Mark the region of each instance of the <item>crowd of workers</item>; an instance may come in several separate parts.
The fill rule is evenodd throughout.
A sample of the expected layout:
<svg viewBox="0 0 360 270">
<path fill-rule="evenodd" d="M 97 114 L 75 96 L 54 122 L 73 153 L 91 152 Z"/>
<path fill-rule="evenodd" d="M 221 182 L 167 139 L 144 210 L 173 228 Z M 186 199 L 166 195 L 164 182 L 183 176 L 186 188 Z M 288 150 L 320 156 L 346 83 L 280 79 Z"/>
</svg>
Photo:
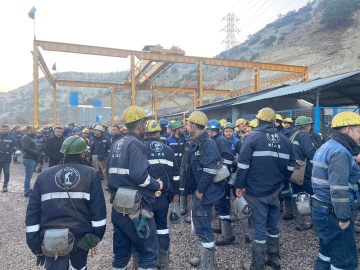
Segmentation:
<svg viewBox="0 0 360 270">
<path fill-rule="evenodd" d="M 298 231 L 308 230 L 314 225 L 320 247 L 314 269 L 357 269 L 358 264 L 355 232 L 360 232 L 360 225 L 356 223 L 359 206 L 360 116 L 352 112 L 342 112 L 334 117 L 331 124 L 333 130 L 326 140 L 314 131 L 312 118 L 301 116 L 294 121 L 290 118 L 284 119 L 269 108 L 261 109 L 254 120 L 250 121 L 240 118 L 234 124 L 223 120 L 209 120 L 203 112 L 195 111 L 183 120 L 148 120 L 142 108 L 133 105 L 123 112 L 124 125 L 111 126 L 111 135 L 106 125 L 97 124 L 86 127 L 70 124 L 66 127 L 59 126 L 37 129 L 33 126 L 27 126 L 24 135 L 18 125 L 11 132 L 6 124 L 1 126 L 0 149 L 0 164 L 4 174 L 3 193 L 8 191 L 10 162 L 18 163 L 17 156 L 21 150 L 23 154 L 22 162 L 25 169 L 24 196 L 30 197 L 26 217 L 26 236 L 29 247 L 36 256 L 38 265 L 45 265 L 45 269 L 69 269 L 69 259 L 72 269 L 85 269 L 89 250 L 93 250 L 103 237 L 106 226 L 106 210 L 103 189 L 110 193 L 112 208 L 111 219 L 113 226 L 113 270 L 127 269 L 131 256 L 135 269 L 169 269 L 169 253 L 170 239 L 168 227 L 168 214 L 172 223 L 178 223 L 182 214 L 201 243 L 201 254 L 190 260 L 191 265 L 200 269 L 216 269 L 215 246 L 231 245 L 236 239 L 232 228 L 239 218 L 231 214 L 234 201 L 232 197 L 245 198 L 252 214 L 247 216 L 250 233 L 242 236 L 252 246 L 252 262 L 242 264 L 244 269 L 280 269 L 279 221 L 281 213 L 284 220 L 294 220 Z M 34 171 L 40 172 L 32 191 L 29 184 Z M 48 159 L 50 168 L 41 172 L 44 160 Z M 218 218 L 213 222 L 213 207 Z M 220 237 L 215 241 L 214 233 L 219 233 Z"/>
</svg>

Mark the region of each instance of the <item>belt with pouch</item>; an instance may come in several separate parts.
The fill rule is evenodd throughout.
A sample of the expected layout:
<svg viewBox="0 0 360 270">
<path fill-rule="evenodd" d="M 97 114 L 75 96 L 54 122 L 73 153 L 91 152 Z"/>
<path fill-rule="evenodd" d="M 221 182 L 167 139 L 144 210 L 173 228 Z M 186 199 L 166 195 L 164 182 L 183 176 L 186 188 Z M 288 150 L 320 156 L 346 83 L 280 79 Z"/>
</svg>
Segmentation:
<svg viewBox="0 0 360 270">
<path fill-rule="evenodd" d="M 321 209 L 321 210 L 324 214 L 328 214 L 335 215 L 334 207 L 331 204 L 320 201 L 314 198 L 311 198 L 311 202 L 314 207 Z"/>
</svg>

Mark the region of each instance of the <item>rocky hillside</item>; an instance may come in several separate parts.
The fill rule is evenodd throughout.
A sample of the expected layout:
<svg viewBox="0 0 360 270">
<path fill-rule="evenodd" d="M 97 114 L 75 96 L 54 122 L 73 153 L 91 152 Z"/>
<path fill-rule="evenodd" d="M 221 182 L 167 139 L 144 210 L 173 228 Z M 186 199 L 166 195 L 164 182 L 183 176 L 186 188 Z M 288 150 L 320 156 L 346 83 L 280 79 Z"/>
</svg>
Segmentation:
<svg viewBox="0 0 360 270">
<path fill-rule="evenodd" d="M 360 12 L 359 5 L 354 4 L 346 16 L 347 21 L 335 26 L 324 23 L 324 16 L 334 22 L 331 12 L 339 12 L 345 3 L 358 3 L 360 0 L 314 0 L 297 11 L 293 11 L 281 16 L 275 21 L 267 25 L 260 31 L 248 37 L 246 41 L 227 52 L 220 53 L 217 57 L 237 59 L 248 61 L 266 62 L 310 66 L 310 79 L 328 76 L 360 69 Z M 32 82 L 15 90 L 5 93 L 0 93 L 0 122 L 6 119 L 11 123 L 32 120 Z M 226 82 L 224 68 L 204 66 L 204 88 L 239 89 L 252 85 L 253 81 L 253 70 L 228 70 Z M 79 92 L 79 104 L 91 104 L 93 99 L 101 99 L 104 106 L 110 106 L 109 89 L 81 88 L 59 87 L 57 96 L 59 121 L 67 122 L 67 107 L 70 91 Z M 197 81 L 197 72 L 196 65 L 180 64 L 173 64 L 156 78 L 156 84 L 179 87 L 186 81 L 192 80 L 183 87 L 196 87 Z M 83 81 L 88 80 L 102 82 L 112 82 L 123 83 L 129 72 L 97 73 L 87 73 L 65 72 L 58 75 L 61 79 Z M 52 118 L 52 90 L 44 77 L 40 81 L 40 117 L 44 123 Z M 137 91 L 137 104 L 149 110 L 152 99 L 151 92 Z M 185 109 L 191 109 L 192 95 L 178 93 L 173 96 Z M 172 102 L 166 102 L 158 107 L 162 113 L 175 112 L 181 110 Z M 284 75 L 279 72 L 271 72 L 261 71 L 261 80 L 265 81 Z M 117 91 L 116 96 L 123 102 L 130 104 L 130 91 Z M 212 95 L 206 95 L 206 103 L 225 97 Z M 116 101 L 117 114 L 125 106 Z M 160 92 L 157 100 L 161 100 L 167 96 Z M 330 6 L 331 2 L 335 6 Z"/>
</svg>

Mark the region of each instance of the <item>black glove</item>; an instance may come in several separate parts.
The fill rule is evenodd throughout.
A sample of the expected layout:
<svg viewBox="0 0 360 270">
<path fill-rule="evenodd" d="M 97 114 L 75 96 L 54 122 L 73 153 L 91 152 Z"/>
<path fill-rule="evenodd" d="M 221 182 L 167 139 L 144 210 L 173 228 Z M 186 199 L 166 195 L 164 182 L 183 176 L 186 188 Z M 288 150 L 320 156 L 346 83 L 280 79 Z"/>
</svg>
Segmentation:
<svg viewBox="0 0 360 270">
<path fill-rule="evenodd" d="M 93 247 L 97 246 L 97 245 L 101 240 L 99 237 L 94 234 L 90 233 L 87 234 L 81 238 L 77 245 L 77 247 L 84 250 L 88 250 L 92 248 Z"/>
<path fill-rule="evenodd" d="M 45 256 L 43 255 L 39 256 L 37 256 L 36 266 L 43 266 L 45 262 Z"/>
<path fill-rule="evenodd" d="M 133 219 L 132 220 L 135 226 L 137 234 L 141 239 L 148 239 L 150 235 L 150 229 L 147 221 L 145 216 L 141 215 L 140 216 Z"/>
</svg>

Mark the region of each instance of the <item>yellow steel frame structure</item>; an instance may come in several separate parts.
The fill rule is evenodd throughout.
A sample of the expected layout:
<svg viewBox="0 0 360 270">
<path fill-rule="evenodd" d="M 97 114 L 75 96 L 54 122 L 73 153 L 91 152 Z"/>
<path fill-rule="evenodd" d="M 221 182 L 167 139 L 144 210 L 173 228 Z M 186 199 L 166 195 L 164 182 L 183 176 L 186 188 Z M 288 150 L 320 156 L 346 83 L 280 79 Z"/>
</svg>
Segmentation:
<svg viewBox="0 0 360 270">
<path fill-rule="evenodd" d="M 250 69 L 254 69 L 254 85 L 253 90 L 257 91 L 261 89 L 260 76 L 260 71 L 265 70 L 296 73 L 304 81 L 308 81 L 308 67 L 267 63 L 232 60 L 200 57 L 140 51 L 119 49 L 84 45 L 34 40 L 33 57 L 33 67 L 34 105 L 34 124 L 39 124 L 38 67 L 40 66 L 53 88 L 54 124 L 56 124 L 56 83 L 60 85 L 84 87 L 88 87 L 111 88 L 112 123 L 114 120 L 114 89 L 131 89 L 131 105 L 136 105 L 136 90 L 153 90 L 155 115 L 157 119 L 157 109 L 158 105 L 157 98 L 157 90 L 162 91 L 171 99 L 181 107 L 171 96 L 177 92 L 183 92 L 192 93 L 193 109 L 203 105 L 203 94 L 216 94 L 231 95 L 229 90 L 203 89 L 203 65 Z M 129 84 L 94 83 L 92 82 L 72 82 L 61 80 L 54 81 L 38 49 L 38 45 L 44 50 L 71 53 L 85 54 L 114 57 L 127 58 L 130 56 L 130 75 Z M 170 63 L 179 63 L 198 64 L 198 88 L 178 88 L 157 86 L 151 79 L 155 72 Z M 144 74 L 146 79 L 142 79 L 141 84 L 137 84 L 135 79 L 144 69 L 138 69 L 135 64 L 135 56 L 146 64 L 153 62 L 157 62 L 153 71 L 149 70 L 148 74 Z M 150 87 L 143 84 L 147 80 L 152 82 Z M 170 95 L 166 92 L 174 92 Z"/>
</svg>

